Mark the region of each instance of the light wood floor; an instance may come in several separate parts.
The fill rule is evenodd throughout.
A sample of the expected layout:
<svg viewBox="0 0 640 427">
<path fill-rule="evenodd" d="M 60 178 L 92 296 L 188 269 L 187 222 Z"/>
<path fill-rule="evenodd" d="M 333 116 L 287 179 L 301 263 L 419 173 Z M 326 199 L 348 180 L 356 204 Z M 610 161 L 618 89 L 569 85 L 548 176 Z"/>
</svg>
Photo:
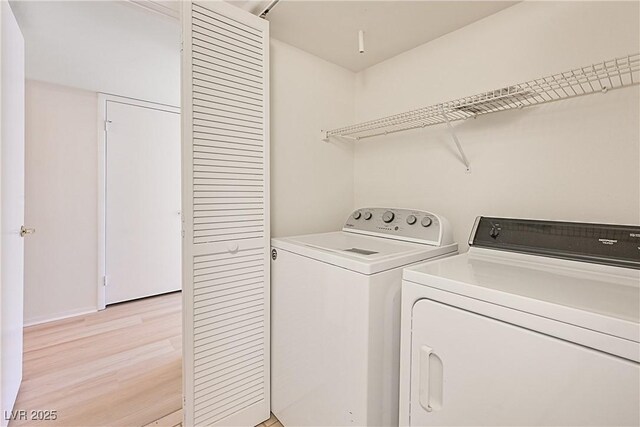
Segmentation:
<svg viewBox="0 0 640 427">
<path fill-rule="evenodd" d="M 144 427 L 150 427 L 154 426 L 161 427 L 182 427 L 182 420 L 183 416 L 182 409 L 181 409 L 161 419 L 149 424 Z M 279 420 L 272 414 L 271 414 L 270 418 L 256 427 L 283 427 Z"/>
<path fill-rule="evenodd" d="M 176 412 L 181 410 L 182 389 L 181 376 L 181 294 L 176 293 L 112 306 L 101 312 L 25 328 L 24 343 L 24 371 L 23 382 L 15 406 L 16 410 L 57 410 L 58 419 L 54 421 L 13 421 L 10 426 L 40 425 L 79 426 L 142 426 L 164 419 L 167 423 L 158 425 L 175 425 L 181 422 L 181 411 L 177 417 Z M 163 418 L 173 414 L 173 418 Z"/>
<path fill-rule="evenodd" d="M 57 411 L 57 419 L 48 421 L 18 420 L 10 422 L 10 426 L 134 426 L 180 427 L 183 415 L 181 403 L 182 395 L 181 370 L 182 351 L 181 328 L 181 295 L 175 293 L 107 307 L 104 311 L 25 328 L 24 341 L 24 367 L 23 380 L 15 407 L 16 411 L 25 410 Z M 283 427 L 272 414 L 271 418 L 256 427 Z"/>
</svg>

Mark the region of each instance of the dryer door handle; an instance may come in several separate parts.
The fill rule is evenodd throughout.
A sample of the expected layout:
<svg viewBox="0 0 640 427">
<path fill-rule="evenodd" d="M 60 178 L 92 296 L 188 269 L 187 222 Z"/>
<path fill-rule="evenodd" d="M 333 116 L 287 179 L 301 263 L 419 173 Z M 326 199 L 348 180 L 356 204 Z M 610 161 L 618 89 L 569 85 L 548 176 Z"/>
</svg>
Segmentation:
<svg viewBox="0 0 640 427">
<path fill-rule="evenodd" d="M 434 353 L 433 349 L 425 345 L 420 347 L 419 396 L 419 401 L 421 406 L 428 412 L 441 409 L 443 401 L 443 365 L 441 359 Z"/>
</svg>

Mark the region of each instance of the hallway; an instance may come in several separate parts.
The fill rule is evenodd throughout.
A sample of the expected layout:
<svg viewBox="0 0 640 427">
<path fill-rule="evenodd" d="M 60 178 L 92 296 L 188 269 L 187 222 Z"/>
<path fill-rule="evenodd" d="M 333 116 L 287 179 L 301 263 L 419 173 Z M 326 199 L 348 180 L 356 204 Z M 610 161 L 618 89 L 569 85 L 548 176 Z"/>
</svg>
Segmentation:
<svg viewBox="0 0 640 427">
<path fill-rule="evenodd" d="M 182 388 L 181 379 L 181 292 L 111 306 L 103 311 L 25 328 L 24 341 L 24 378 L 15 407 L 15 411 L 26 410 L 27 420 L 11 421 L 10 426 L 42 425 L 79 426 L 143 426 L 181 409 Z M 33 420 L 31 411 L 56 411 L 57 420 Z"/>
</svg>

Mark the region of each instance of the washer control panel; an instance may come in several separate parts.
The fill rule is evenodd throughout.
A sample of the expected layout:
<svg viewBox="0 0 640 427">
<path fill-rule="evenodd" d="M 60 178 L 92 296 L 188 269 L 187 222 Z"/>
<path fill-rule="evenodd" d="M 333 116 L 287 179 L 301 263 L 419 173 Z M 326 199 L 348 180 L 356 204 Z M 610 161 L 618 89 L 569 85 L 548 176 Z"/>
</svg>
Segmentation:
<svg viewBox="0 0 640 427">
<path fill-rule="evenodd" d="M 395 239 L 413 242 L 435 245 L 442 245 L 452 243 L 452 237 L 446 220 L 440 216 L 430 212 L 418 210 L 395 208 L 361 208 L 354 211 L 349 217 L 343 227 L 343 231 Z"/>
</svg>

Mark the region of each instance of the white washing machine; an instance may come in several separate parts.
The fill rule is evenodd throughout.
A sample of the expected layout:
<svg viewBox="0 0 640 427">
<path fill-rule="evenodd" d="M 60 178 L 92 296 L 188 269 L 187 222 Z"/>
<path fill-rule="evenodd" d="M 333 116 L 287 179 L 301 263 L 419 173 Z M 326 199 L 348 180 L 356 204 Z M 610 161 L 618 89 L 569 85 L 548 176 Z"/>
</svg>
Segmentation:
<svg viewBox="0 0 640 427">
<path fill-rule="evenodd" d="M 400 424 L 416 426 L 501 425 L 556 426 L 619 426 L 640 425 L 640 227 L 480 217 L 475 223 L 468 253 L 406 269 L 403 275 L 400 404 Z"/>
<path fill-rule="evenodd" d="M 285 238 L 272 240 L 271 293 L 271 410 L 285 426 L 336 426 L 397 425 L 400 318 L 400 296 L 402 268 L 409 265 L 454 254 L 457 250 L 447 220 L 430 212 L 402 209 L 366 208 L 355 211 L 346 222 L 342 231 Z"/>
</svg>

